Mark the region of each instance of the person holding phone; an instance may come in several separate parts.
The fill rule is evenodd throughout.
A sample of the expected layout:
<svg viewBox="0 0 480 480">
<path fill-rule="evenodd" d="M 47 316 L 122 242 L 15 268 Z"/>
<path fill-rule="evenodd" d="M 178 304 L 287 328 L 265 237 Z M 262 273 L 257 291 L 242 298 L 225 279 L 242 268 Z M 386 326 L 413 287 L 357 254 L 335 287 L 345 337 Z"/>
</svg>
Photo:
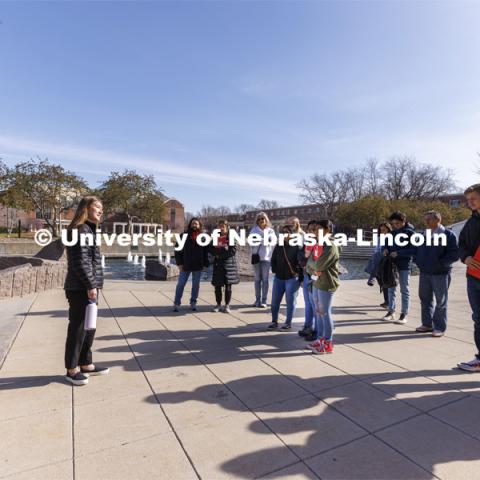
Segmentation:
<svg viewBox="0 0 480 480">
<path fill-rule="evenodd" d="M 91 350 L 95 335 L 95 330 L 86 331 L 84 327 L 86 308 L 90 302 L 98 303 L 98 292 L 103 286 L 103 272 L 99 247 L 93 241 L 93 245 L 82 245 L 80 240 L 81 234 L 90 234 L 94 237 L 103 212 L 102 202 L 96 196 L 87 196 L 81 199 L 73 219 L 67 229 L 67 237 L 71 242 L 73 230 L 78 230 L 78 239 L 75 244 L 66 248 L 68 266 L 64 289 L 69 305 L 69 320 L 65 351 L 66 380 L 72 384 L 78 386 L 87 384 L 90 376 L 109 374 L 109 369 L 94 364 Z"/>
</svg>

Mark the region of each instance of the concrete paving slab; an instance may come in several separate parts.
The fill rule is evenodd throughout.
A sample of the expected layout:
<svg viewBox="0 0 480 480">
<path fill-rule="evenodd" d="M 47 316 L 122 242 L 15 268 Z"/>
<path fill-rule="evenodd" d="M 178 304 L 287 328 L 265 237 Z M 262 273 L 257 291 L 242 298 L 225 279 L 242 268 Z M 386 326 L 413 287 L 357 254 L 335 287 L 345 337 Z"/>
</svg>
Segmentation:
<svg viewBox="0 0 480 480">
<path fill-rule="evenodd" d="M 480 398 L 472 396 L 469 396 L 458 401 L 437 409 L 431 412 L 431 415 L 444 422 L 454 427 L 479 440 L 480 440 Z"/>
<path fill-rule="evenodd" d="M 129 396 L 116 399 L 111 399 L 90 404 L 75 405 L 74 429 L 75 441 L 75 455 L 85 455 L 100 450 L 171 431 L 170 427 L 158 405 L 145 402 L 145 396 L 140 392 L 136 392 Z M 100 430 L 97 425 L 103 425 Z M 98 376 L 96 380 L 102 380 Z M 136 406 L 132 410 L 132 405 Z"/>
<path fill-rule="evenodd" d="M 60 410 L 53 412 L 44 412 L 0 422 L 0 427 L 2 434 L 2 446 L 0 450 L 0 473 L 5 476 L 72 458 L 72 425 L 71 410 Z"/>
<path fill-rule="evenodd" d="M 278 479 L 280 478 L 284 480 L 315 480 L 319 478 L 317 475 L 302 462 L 298 462 L 298 463 L 280 470 L 271 473 L 261 478 L 267 480 Z"/>
<path fill-rule="evenodd" d="M 468 436 L 430 416 L 422 415 L 386 429 L 376 434 L 379 438 L 428 471 L 443 479 L 455 480 L 457 479 L 476 478 L 480 469 L 480 442 Z"/>
<path fill-rule="evenodd" d="M 323 479 L 329 480 L 429 480 L 433 478 L 431 474 L 420 467 L 374 437 L 370 435 L 334 449 L 328 452 L 314 457 L 306 461 L 308 466 Z"/>
<path fill-rule="evenodd" d="M 72 460 L 68 460 L 37 468 L 32 470 L 28 470 L 6 477 L 1 476 L 0 478 L 8 478 L 8 480 L 73 480 L 73 464 Z"/>
<path fill-rule="evenodd" d="M 154 479 L 163 480 L 180 479 L 185 480 L 198 478 L 186 455 L 173 434 L 168 433 L 133 442 L 131 442 L 112 448 L 95 452 L 75 459 L 75 480 L 90 480 L 95 479 L 108 480 L 131 479 Z"/>
<path fill-rule="evenodd" d="M 312 456 L 365 435 L 367 432 L 330 407 L 326 403 L 311 395 L 273 404 L 264 408 L 255 409 L 255 412 L 280 439 L 302 459 Z M 263 429 L 262 423 L 258 423 L 251 428 L 255 432 L 256 428 Z"/>
<path fill-rule="evenodd" d="M 252 426 L 257 424 L 258 420 L 252 413 L 246 412 L 219 420 L 208 426 L 204 425 L 197 427 L 180 431 L 179 435 L 195 466 L 201 477 L 210 479 L 233 478 L 255 478 L 296 462 L 298 458 L 276 437 L 264 426 L 259 426 L 252 432 Z"/>
<path fill-rule="evenodd" d="M 324 390 L 316 394 L 320 398 L 352 420 L 366 429 L 371 432 L 375 431 L 386 426 L 409 418 L 413 416 L 418 415 L 419 411 L 404 402 L 397 400 L 382 392 L 363 382 L 357 382 L 328 390 Z"/>
</svg>

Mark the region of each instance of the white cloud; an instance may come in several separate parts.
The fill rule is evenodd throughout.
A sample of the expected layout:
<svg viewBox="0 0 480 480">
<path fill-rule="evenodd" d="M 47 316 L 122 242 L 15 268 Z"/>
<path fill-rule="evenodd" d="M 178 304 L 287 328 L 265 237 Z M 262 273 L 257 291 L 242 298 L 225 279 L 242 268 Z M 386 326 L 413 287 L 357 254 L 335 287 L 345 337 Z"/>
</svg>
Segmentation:
<svg viewBox="0 0 480 480">
<path fill-rule="evenodd" d="M 213 169 L 194 167 L 180 163 L 172 159 L 159 159 L 142 155 L 138 156 L 131 154 L 67 144 L 60 144 L 7 136 L 0 136 L 0 156 L 4 156 L 23 154 L 27 157 L 39 155 L 55 161 L 67 160 L 75 164 L 80 171 L 99 174 L 99 165 L 105 166 L 105 170 L 100 173 L 106 175 L 112 169 L 140 169 L 146 172 L 154 174 L 158 181 L 174 184 L 188 185 L 206 188 L 212 188 L 221 183 L 221 189 L 232 188 L 258 192 L 258 196 L 279 195 L 291 197 L 299 195 L 295 187 L 296 179 L 292 178 L 282 179 L 275 176 L 236 172 L 233 163 L 228 161 L 216 162 L 218 168 Z M 74 162 L 87 162 L 94 165 L 94 170 L 87 170 L 85 163 L 81 164 Z"/>
</svg>

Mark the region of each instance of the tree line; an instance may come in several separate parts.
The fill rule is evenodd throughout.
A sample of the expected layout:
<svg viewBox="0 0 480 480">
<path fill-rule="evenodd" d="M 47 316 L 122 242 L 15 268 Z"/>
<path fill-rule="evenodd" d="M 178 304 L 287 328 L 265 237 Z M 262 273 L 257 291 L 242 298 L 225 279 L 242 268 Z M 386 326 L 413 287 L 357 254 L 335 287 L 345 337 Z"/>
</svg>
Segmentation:
<svg viewBox="0 0 480 480">
<path fill-rule="evenodd" d="M 450 193 L 456 188 L 453 172 L 449 169 L 419 162 L 413 157 L 404 156 L 392 158 L 382 163 L 375 159 L 369 159 L 359 166 L 336 170 L 325 174 L 316 173 L 298 183 L 299 197 L 302 203 L 322 206 L 322 216 L 332 220 L 345 231 L 358 228 L 375 228 L 381 221 L 385 221 L 392 212 L 398 210 L 405 212 L 412 223 L 422 225 L 424 212 L 434 209 L 441 212 L 446 225 L 465 219 L 470 212 L 464 207 L 453 207 L 437 200 L 440 196 Z M 265 210 L 281 207 L 277 201 L 262 201 L 257 205 L 241 205 L 232 211 L 227 207 L 204 206 L 197 214 L 207 224 L 214 224 L 216 219 L 231 213 L 244 213 L 250 210 Z"/>
<path fill-rule="evenodd" d="M 35 211 L 47 225 L 54 236 L 59 236 L 61 215 L 76 206 L 83 195 L 95 195 L 101 198 L 104 208 L 104 213 L 108 215 L 118 212 L 125 214 L 128 225 L 128 231 L 131 231 L 132 222 L 135 217 L 154 223 L 161 223 L 165 208 L 164 203 L 166 198 L 162 190 L 157 184 L 153 175 L 142 175 L 132 170 L 125 170 L 121 172 L 114 171 L 96 188 L 90 188 L 82 177 L 58 164 L 52 164 L 46 159 L 37 158 L 8 167 L 4 162 L 0 160 L 0 202 L 6 206 L 26 211 Z"/>
</svg>

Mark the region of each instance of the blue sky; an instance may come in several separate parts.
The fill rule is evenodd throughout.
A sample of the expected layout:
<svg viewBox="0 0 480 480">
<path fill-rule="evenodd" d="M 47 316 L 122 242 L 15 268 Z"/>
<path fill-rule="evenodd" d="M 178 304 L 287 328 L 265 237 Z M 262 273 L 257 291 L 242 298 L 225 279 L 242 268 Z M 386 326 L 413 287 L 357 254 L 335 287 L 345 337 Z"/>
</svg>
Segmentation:
<svg viewBox="0 0 480 480">
<path fill-rule="evenodd" d="M 94 187 L 112 171 L 130 168 L 154 175 L 165 193 L 181 200 L 189 211 L 196 211 L 204 204 L 236 206 L 241 203 L 256 203 L 262 198 L 275 199 L 285 205 L 299 202 L 296 184 L 303 177 L 359 164 L 372 156 L 384 161 L 394 155 L 415 155 L 417 160 L 454 168 L 459 189 L 479 180 L 476 170 L 480 148 L 480 2 L 407 2 L 231 1 L 213 2 L 0 2 L 0 157 L 9 164 L 40 155 L 79 173 Z"/>
</svg>

